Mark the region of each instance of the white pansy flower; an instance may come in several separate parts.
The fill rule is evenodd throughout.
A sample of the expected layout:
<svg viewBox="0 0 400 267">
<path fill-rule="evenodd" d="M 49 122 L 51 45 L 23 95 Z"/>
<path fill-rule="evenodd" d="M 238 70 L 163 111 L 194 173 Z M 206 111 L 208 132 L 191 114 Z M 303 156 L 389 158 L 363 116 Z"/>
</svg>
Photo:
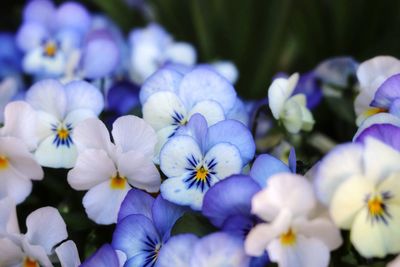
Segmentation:
<svg viewBox="0 0 400 267">
<path fill-rule="evenodd" d="M 69 168 L 73 167 L 77 157 L 77 153 L 73 138 L 73 131 L 75 126 L 81 121 L 88 118 L 97 117 L 103 109 L 104 103 L 103 97 L 99 90 L 90 84 L 84 81 L 73 81 L 64 86 L 59 82 L 55 80 L 42 80 L 31 87 L 27 93 L 26 100 L 34 109 L 38 118 L 38 124 L 36 125 L 38 140 L 39 138 L 38 147 L 34 153 L 37 160 L 42 166 L 56 168 Z"/>
<path fill-rule="evenodd" d="M 336 225 L 343 229 L 351 231 L 351 242 L 360 254 L 366 258 L 377 257 L 384 257 L 389 254 L 400 253 L 400 153 L 382 142 L 372 138 L 366 138 L 363 144 L 347 144 L 339 146 L 329 153 L 318 166 L 315 183 L 319 199 L 329 207 L 331 216 Z"/>
<path fill-rule="evenodd" d="M 303 94 L 298 94 L 291 96 L 298 82 L 299 78 L 298 72 L 287 78 L 278 78 L 274 80 L 268 90 L 268 100 L 271 111 L 274 118 L 281 121 L 287 130 L 289 132 L 294 134 L 299 132 L 300 130 L 309 131 L 313 128 L 314 122 L 312 114 L 306 105 L 306 96 Z"/>
<path fill-rule="evenodd" d="M 120 206 L 128 191 L 133 187 L 145 190 L 149 192 L 158 192 L 161 182 L 160 176 L 152 160 L 157 138 L 155 131 L 144 120 L 131 115 L 121 117 L 114 122 L 112 133 L 114 143 L 112 143 L 106 126 L 98 119 L 94 118 L 86 120 L 77 126 L 75 130 L 75 140 L 79 151 L 79 155 L 75 167 L 68 173 L 68 182 L 75 190 L 89 190 L 83 200 L 83 204 L 89 217 L 97 223 L 102 224 L 111 224 L 116 222 Z"/>
<path fill-rule="evenodd" d="M 342 242 L 339 231 L 329 219 L 325 217 L 321 217 L 310 219 L 309 217 L 312 211 L 316 206 L 316 200 L 310 183 L 303 177 L 298 175 L 287 173 L 282 173 L 271 176 L 267 182 L 267 187 L 261 191 L 255 194 L 252 200 L 252 212 L 262 219 L 271 223 L 261 223 L 257 225 L 251 230 L 246 238 L 245 245 L 246 253 L 252 256 L 260 256 L 267 251 L 271 261 L 277 262 L 280 267 L 318 267 L 329 266 L 330 251 L 339 247 Z"/>
</svg>

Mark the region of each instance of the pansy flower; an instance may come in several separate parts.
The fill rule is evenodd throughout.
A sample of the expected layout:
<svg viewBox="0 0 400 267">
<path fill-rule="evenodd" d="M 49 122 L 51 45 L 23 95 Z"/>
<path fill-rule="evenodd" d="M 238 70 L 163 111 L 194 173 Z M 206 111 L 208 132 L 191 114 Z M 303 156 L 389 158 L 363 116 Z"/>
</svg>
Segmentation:
<svg viewBox="0 0 400 267">
<path fill-rule="evenodd" d="M 370 116 L 385 111 L 378 107 L 370 106 L 371 103 L 377 90 L 382 84 L 386 80 L 393 75 L 400 73 L 400 61 L 394 57 L 386 56 L 378 56 L 361 63 L 357 70 L 357 77 L 359 84 L 360 88 L 360 92 L 356 98 L 354 104 L 357 117 L 357 124 L 360 125 L 366 118 Z"/>
<path fill-rule="evenodd" d="M 155 132 L 145 121 L 132 115 L 121 117 L 114 122 L 112 131 L 113 143 L 112 143 L 107 129 L 103 122 L 96 118 L 88 119 L 77 126 L 75 130 L 75 138 L 79 153 L 75 167 L 68 174 L 68 182 L 75 190 L 89 190 L 82 201 L 88 215 L 91 219 L 100 224 L 110 224 L 116 222 L 119 209 L 122 202 L 129 190 L 133 187 L 139 188 L 151 192 L 158 192 L 161 181 L 159 173 L 152 160 L 154 148 L 157 141 Z"/>
<path fill-rule="evenodd" d="M 279 266 L 286 267 L 298 266 L 307 267 L 321 267 L 329 265 L 330 251 L 339 247 L 341 242 L 340 232 L 329 219 L 322 217 L 311 219 L 309 217 L 316 204 L 316 201 L 311 183 L 301 176 L 288 173 L 280 173 L 274 175 L 268 179 L 266 188 L 255 194 L 252 200 L 252 213 L 268 223 L 262 223 L 258 224 L 251 230 L 246 238 L 245 245 L 245 249 L 248 254 L 254 256 L 261 256 L 266 250 L 271 261 L 277 262 Z"/>
<path fill-rule="evenodd" d="M 172 237 L 169 242 L 165 244 L 164 249 L 159 252 L 159 260 L 156 266 L 161 267 L 173 266 L 178 267 L 184 267 L 188 266 L 195 267 L 248 267 L 250 263 L 250 258 L 245 254 L 243 246 L 243 240 L 239 237 L 222 232 L 218 232 L 206 236 L 202 238 L 199 238 L 192 234 L 183 234 Z"/>
<path fill-rule="evenodd" d="M 295 89 L 299 79 L 299 75 L 296 73 L 287 78 L 276 78 L 272 83 L 268 90 L 268 98 L 269 104 L 273 117 L 277 120 L 281 121 L 289 133 L 297 134 L 300 130 L 309 131 L 313 128 L 314 120 L 311 112 L 308 110 L 306 98 L 304 94 L 298 94 L 292 95 Z"/>
<path fill-rule="evenodd" d="M 54 247 L 68 237 L 66 226 L 59 212 L 55 208 L 49 207 L 45 207 L 36 210 L 29 215 L 26 220 L 27 231 L 24 235 L 18 232 L 4 233 L 2 237 L 0 232 L 0 266 L 46 266 L 52 267 L 51 257 L 55 252 Z M 64 260 L 68 255 L 63 255 Z M 62 265 L 68 267 L 72 265 Z"/>
<path fill-rule="evenodd" d="M 77 153 L 73 137 L 74 127 L 82 120 L 93 117 L 97 117 L 102 110 L 104 105 L 103 97 L 99 90 L 87 82 L 81 81 L 77 81 L 71 82 L 64 86 L 56 80 L 43 80 L 33 85 L 28 91 L 26 95 L 26 100 L 34 109 L 39 121 L 36 127 L 39 141 L 38 146 L 34 154 L 38 162 L 43 166 L 57 168 L 69 168 L 73 167 L 77 157 Z"/>
<path fill-rule="evenodd" d="M 350 238 L 353 245 L 362 256 L 367 258 L 376 257 L 384 258 L 387 254 L 400 253 L 400 209 L 399 202 L 400 186 L 399 182 L 400 168 L 400 153 L 389 146 L 371 137 L 367 137 L 363 144 L 346 144 L 338 146 L 327 155 L 318 166 L 315 178 L 315 185 L 319 199 L 329 207 L 330 214 L 336 225 L 342 229 L 351 231 Z"/>
<path fill-rule="evenodd" d="M 87 259 L 82 263 L 81 267 L 123 267 L 126 260 L 126 258 L 125 254 L 120 251 L 115 251 L 112 247 L 112 246 L 108 244 L 105 244 L 97 250 L 92 256 Z"/>
<path fill-rule="evenodd" d="M 187 205 L 196 210 L 201 210 L 204 195 L 215 183 L 233 174 L 239 174 L 244 166 L 253 158 L 255 151 L 255 145 L 250 132 L 242 123 L 234 120 L 224 120 L 208 128 L 205 118 L 199 114 L 195 114 L 190 120 L 188 125 L 179 130 L 176 136 L 170 138 L 163 148 L 160 154 L 160 167 L 163 172 L 168 178 L 162 184 L 160 190 L 164 198 L 172 202 L 182 205 Z"/>
<path fill-rule="evenodd" d="M 141 266 L 148 267 L 157 266 L 158 255 L 163 248 L 164 244 L 168 242 L 171 230 L 175 223 L 183 214 L 185 209 L 167 201 L 160 195 L 155 199 L 148 194 L 139 190 L 132 189 L 123 202 L 118 217 L 118 222 L 113 235 L 112 247 L 125 253 L 127 257 L 127 261 L 124 266 Z"/>
<path fill-rule="evenodd" d="M 30 150 L 34 148 L 35 144 L 35 132 L 35 125 L 36 119 L 34 111 L 29 105 L 24 102 L 19 101 L 10 103 L 5 107 L 5 126 L 0 129 L 0 198 L 9 196 L 13 198 L 16 203 L 22 203 L 32 190 L 32 180 L 42 180 L 44 175 L 42 168 L 36 161 Z"/>
<path fill-rule="evenodd" d="M 204 116 L 209 126 L 225 119 L 228 112 L 233 109 L 236 101 L 236 93 L 232 85 L 224 78 L 209 68 L 205 67 L 198 67 L 183 73 L 171 68 L 165 68 L 160 70 L 150 77 L 141 88 L 140 95 L 140 99 L 143 106 L 143 117 L 157 132 L 159 142 L 157 146 L 159 151 L 168 139 L 173 136 L 180 127 L 186 124 L 195 113 L 199 113 Z"/>
<path fill-rule="evenodd" d="M 156 71 L 166 63 L 178 63 L 190 66 L 196 62 L 196 52 L 192 45 L 182 42 L 175 42 L 171 36 L 158 24 L 153 23 L 144 28 L 132 30 L 129 36 L 129 42 L 131 53 L 130 57 L 131 69 L 131 77 L 136 83 L 141 84 Z"/>
<path fill-rule="evenodd" d="M 25 7 L 23 12 L 24 20 L 18 31 L 16 38 L 19 48 L 25 53 L 23 61 L 23 67 L 24 71 L 35 76 L 54 77 L 58 77 L 64 73 L 71 52 L 79 48 L 86 33 L 90 29 L 91 18 L 89 13 L 81 4 L 73 2 L 62 3 L 57 9 L 51 1 L 43 0 L 35 0 L 29 2 Z"/>
</svg>

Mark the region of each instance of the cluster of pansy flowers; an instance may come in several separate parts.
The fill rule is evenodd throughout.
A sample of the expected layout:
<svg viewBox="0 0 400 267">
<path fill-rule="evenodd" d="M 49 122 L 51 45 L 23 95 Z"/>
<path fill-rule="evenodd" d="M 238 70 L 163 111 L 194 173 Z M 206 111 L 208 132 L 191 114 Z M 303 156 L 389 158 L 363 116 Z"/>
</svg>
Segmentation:
<svg viewBox="0 0 400 267">
<path fill-rule="evenodd" d="M 279 73 L 265 92 L 265 99 L 257 102 L 246 102 L 240 99 L 233 86 L 239 74 L 231 63 L 224 61 L 202 64 L 196 64 L 196 51 L 191 44 L 176 41 L 159 25 L 152 23 L 146 27 L 132 30 L 127 42 L 117 27 L 106 17 L 91 14 L 79 3 L 67 2 L 57 6 L 47 0 L 32 0 L 26 6 L 23 13 L 23 22 L 16 35 L 0 34 L 0 42 L 6 49 L 0 52 L 0 118 L 3 125 L 0 129 L 0 266 L 51 266 L 59 264 L 64 267 L 93 266 L 261 267 L 273 262 L 284 267 L 329 267 L 332 252 L 347 244 L 364 259 L 386 258 L 390 267 L 400 266 L 400 222 L 400 60 L 387 56 L 379 56 L 359 64 L 349 57 L 326 60 L 309 73 L 288 75 Z M 68 237 L 67 226 L 58 210 L 53 207 L 43 207 L 33 211 L 26 219 L 26 234 L 20 234 L 16 205 L 23 203 L 32 191 L 32 182 L 44 179 L 44 167 L 68 169 L 67 180 L 72 190 L 87 191 L 81 201 L 87 217 L 99 225 L 116 225 L 112 238 L 81 264 L 77 246 Z M 356 98 L 354 104 L 359 129 L 351 142 L 336 146 L 305 173 L 298 164 L 293 146 L 286 152 L 285 144 L 294 142 L 312 130 L 316 122 L 311 112 L 326 95 L 341 97 L 347 92 L 337 89 L 351 87 L 350 77 L 356 78 Z M 198 236 L 193 233 L 174 234 L 173 227 L 186 213 L 194 213 L 208 221 L 216 230 L 204 236 Z M 273 154 L 259 153 L 259 142 L 274 129 L 279 129 L 286 138 Z M 23 74 L 32 75 L 33 85 L 24 91 Z M 134 107 L 141 107 L 142 118 L 130 114 Z M 113 111 L 113 117 L 104 119 L 104 111 Z"/>
</svg>

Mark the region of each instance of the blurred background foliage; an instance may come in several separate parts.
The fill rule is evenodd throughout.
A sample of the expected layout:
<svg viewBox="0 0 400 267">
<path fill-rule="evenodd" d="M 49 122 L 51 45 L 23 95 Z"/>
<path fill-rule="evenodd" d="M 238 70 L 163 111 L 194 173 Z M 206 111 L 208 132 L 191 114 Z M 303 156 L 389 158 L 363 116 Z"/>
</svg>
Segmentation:
<svg viewBox="0 0 400 267">
<path fill-rule="evenodd" d="M 400 1 L 394 0 L 208 0 L 148 0 L 149 9 L 134 8 L 128 5 L 126 0 L 85 0 L 80 2 L 93 12 L 103 12 L 113 19 L 127 35 L 133 27 L 142 27 L 152 20 L 157 21 L 173 34 L 176 40 L 191 42 L 197 49 L 200 62 L 208 62 L 220 59 L 231 60 L 237 65 L 240 75 L 236 87 L 240 95 L 247 99 L 260 99 L 266 97 L 268 87 L 273 76 L 280 71 L 291 73 L 297 71 L 303 73 L 313 69 L 318 63 L 327 58 L 345 55 L 351 56 L 359 62 L 377 55 L 386 54 L 400 57 L 400 17 L 398 13 L 400 9 Z M 103 243 L 110 242 L 114 226 L 97 226 L 86 217 L 81 202 L 84 192 L 77 192 L 70 189 L 65 179 L 67 170 L 58 170 L 46 169 L 46 177 L 42 183 L 35 183 L 32 194 L 18 209 L 22 228 L 27 214 L 41 206 L 49 205 L 58 207 L 67 223 L 71 237 L 78 245 L 83 260 Z M 328 135 L 339 143 L 350 140 L 355 131 L 354 118 L 351 96 L 344 102 L 339 99 L 327 100 L 314 113 L 317 122 L 316 129 Z M 0 30 L 15 32 L 21 22 L 24 0 L 14 0 L 1 3 L 6 4 L 0 11 Z M 180 225 L 196 227 L 196 214 L 185 217 L 190 223 Z M 175 232 L 195 231 L 193 229 L 174 229 Z M 201 228 L 205 233 L 208 229 Z"/>
</svg>

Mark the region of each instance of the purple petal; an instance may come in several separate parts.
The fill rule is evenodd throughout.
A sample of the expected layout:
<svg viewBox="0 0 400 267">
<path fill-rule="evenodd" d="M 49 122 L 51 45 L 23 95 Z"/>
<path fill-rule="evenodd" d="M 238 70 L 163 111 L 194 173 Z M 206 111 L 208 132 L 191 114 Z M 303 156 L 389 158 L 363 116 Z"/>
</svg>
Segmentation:
<svg viewBox="0 0 400 267">
<path fill-rule="evenodd" d="M 389 113 L 394 115 L 395 116 L 400 118 L 400 98 L 395 100 L 391 103 L 389 111 Z"/>
<path fill-rule="evenodd" d="M 318 79 L 319 79 L 324 83 L 335 85 L 340 87 L 344 87 L 348 86 L 349 79 L 352 77 L 355 77 L 357 68 L 358 68 L 358 64 L 353 58 L 349 57 L 333 57 L 335 58 L 330 58 L 326 60 L 321 63 L 315 68 L 314 72 Z"/>
<path fill-rule="evenodd" d="M 269 177 L 277 173 L 287 172 L 291 172 L 291 171 L 288 166 L 278 159 L 270 155 L 266 154 L 261 154 L 256 158 L 250 171 L 250 176 L 258 182 L 261 187 L 265 187 L 266 186 L 266 182 Z"/>
<path fill-rule="evenodd" d="M 400 127 L 395 126 L 391 124 L 375 124 L 367 128 L 361 133 L 360 133 L 354 141 L 364 143 L 367 137 L 373 137 L 389 145 L 395 149 L 399 151 L 400 151 Z"/>
<path fill-rule="evenodd" d="M 298 83 L 293 93 L 293 95 L 297 94 L 301 94 L 300 93 L 305 95 L 307 100 L 307 106 L 310 110 L 317 106 L 320 102 L 322 98 L 322 91 L 319 85 L 315 75 L 312 71 L 301 75 Z"/>
<path fill-rule="evenodd" d="M 251 206 L 251 200 L 254 194 L 260 190 L 261 188 L 251 177 L 242 175 L 235 175 L 219 182 L 209 189 L 204 198 L 202 210 L 204 215 L 209 218 L 214 225 L 221 228 L 222 226 L 229 216 L 237 215 L 250 216 Z"/>
<path fill-rule="evenodd" d="M 129 113 L 129 112 L 140 104 L 139 99 L 139 90 L 140 90 L 138 86 L 130 82 L 126 81 L 121 81 L 116 83 L 109 89 L 107 93 L 108 109 L 113 111 L 119 115 L 124 115 Z"/>
<path fill-rule="evenodd" d="M 188 135 L 193 137 L 199 145 L 202 150 L 203 154 L 204 153 L 206 136 L 207 135 L 208 127 L 207 122 L 204 117 L 200 114 L 196 113 L 190 119 L 186 126 L 181 127 L 177 130 L 176 135 Z"/>
<path fill-rule="evenodd" d="M 89 30 L 91 22 L 91 15 L 84 6 L 76 2 L 65 2 L 57 8 L 56 17 L 56 24 L 58 28 L 69 27 L 73 28 L 79 31 L 83 34 Z"/>
<path fill-rule="evenodd" d="M 36 22 L 41 24 L 45 26 L 52 27 L 51 23 L 54 18 L 55 8 L 55 7 L 52 1 L 46 0 L 32 0 L 34 1 L 29 1 L 26 5 L 23 12 L 23 17 L 25 22 Z"/>
<path fill-rule="evenodd" d="M 227 218 L 222 226 L 222 230 L 231 234 L 235 235 L 240 236 L 244 239 L 252 228 L 253 228 L 255 224 L 255 220 L 251 216 L 247 215 L 248 216 L 242 215 L 234 215 L 227 217 Z"/>
<path fill-rule="evenodd" d="M 389 109 L 392 102 L 397 99 L 400 98 L 400 74 L 395 74 L 384 81 L 381 85 L 377 90 L 374 98 L 370 105 L 374 107 L 377 107 L 385 109 Z"/>
<path fill-rule="evenodd" d="M 147 193 L 137 189 L 131 189 L 128 193 L 121 205 L 118 216 L 118 222 L 130 215 L 137 214 L 143 215 L 152 220 L 152 207 L 154 202 L 154 198 Z"/>
<path fill-rule="evenodd" d="M 207 136 L 207 150 L 213 146 L 219 143 L 223 142 L 227 142 L 235 146 L 240 152 L 243 161 L 243 165 L 245 165 L 253 159 L 255 152 L 255 143 L 251 133 L 247 127 L 243 124 L 235 120 L 224 120 L 213 125 L 209 128 Z"/>
<path fill-rule="evenodd" d="M 118 258 L 116 253 L 113 248 L 109 244 L 105 244 L 99 249 L 89 258 L 86 261 L 79 266 L 84 267 L 118 267 L 120 266 Z"/>
<path fill-rule="evenodd" d="M 156 199 L 154 203 L 152 208 L 152 212 L 154 224 L 157 229 L 160 236 L 164 242 L 169 238 L 171 230 L 175 223 L 183 214 L 187 209 L 181 206 L 176 205 L 166 200 L 160 195 Z"/>
</svg>

